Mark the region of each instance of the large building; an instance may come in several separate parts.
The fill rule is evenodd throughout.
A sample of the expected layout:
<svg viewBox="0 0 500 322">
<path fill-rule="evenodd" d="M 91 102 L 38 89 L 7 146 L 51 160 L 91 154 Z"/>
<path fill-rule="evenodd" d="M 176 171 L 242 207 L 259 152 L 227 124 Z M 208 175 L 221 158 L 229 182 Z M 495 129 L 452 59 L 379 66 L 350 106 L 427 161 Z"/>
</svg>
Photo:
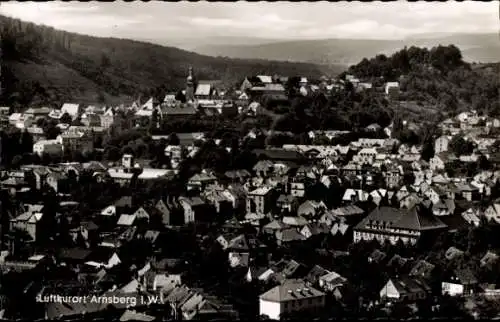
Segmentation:
<svg viewBox="0 0 500 322">
<path fill-rule="evenodd" d="M 444 223 L 421 207 L 414 207 L 410 209 L 400 209 L 389 207 L 379 207 L 374 210 L 354 228 L 354 242 L 359 242 L 363 240 L 376 240 L 382 243 L 388 241 L 394 244 L 399 241 L 405 243 L 416 244 L 419 239 L 425 234 L 442 230 L 448 228 Z"/>
<path fill-rule="evenodd" d="M 325 293 L 310 287 L 302 280 L 286 280 L 281 284 L 262 294 L 259 298 L 259 311 L 261 316 L 266 316 L 273 320 L 279 320 L 282 315 L 294 312 L 310 310 L 312 311 L 323 308 L 325 305 Z"/>
</svg>

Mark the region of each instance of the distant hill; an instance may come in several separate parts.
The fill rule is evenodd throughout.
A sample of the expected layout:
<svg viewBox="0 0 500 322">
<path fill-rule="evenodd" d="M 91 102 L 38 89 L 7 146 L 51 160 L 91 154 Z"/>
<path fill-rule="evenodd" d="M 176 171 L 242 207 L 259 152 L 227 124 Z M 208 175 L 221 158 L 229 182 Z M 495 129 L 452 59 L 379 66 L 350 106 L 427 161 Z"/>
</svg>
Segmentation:
<svg viewBox="0 0 500 322">
<path fill-rule="evenodd" d="M 219 79 L 229 86 L 240 82 L 245 76 L 256 74 L 302 75 L 314 78 L 322 75 L 341 72 L 342 70 L 306 63 L 295 63 L 272 61 L 235 59 L 210 57 L 172 47 L 166 47 L 149 43 L 122 39 L 94 37 L 67 32 L 6 17 L 0 16 L 2 43 L 2 71 L 4 92 L 2 103 L 22 106 L 42 104 L 59 104 L 65 101 L 72 101 L 86 103 L 113 102 L 119 103 L 126 99 L 136 99 L 138 95 L 163 94 L 167 91 L 176 90 L 184 86 L 188 68 L 191 65 L 199 79 Z"/>
<path fill-rule="evenodd" d="M 357 63 L 366 57 L 371 57 L 381 54 L 389 55 L 406 46 L 433 47 L 432 46 L 453 44 L 460 48 L 466 61 L 475 62 L 500 62 L 500 40 L 498 34 L 439 34 L 435 36 L 429 35 L 421 35 L 403 40 L 381 40 L 347 39 L 305 40 L 275 42 L 271 44 L 267 43 L 243 45 L 204 45 L 194 48 L 195 52 L 206 55 L 217 56 L 221 55 L 232 57 L 249 59 L 256 58 L 275 60 L 284 60 L 326 64 L 342 64 L 349 65 Z"/>
</svg>

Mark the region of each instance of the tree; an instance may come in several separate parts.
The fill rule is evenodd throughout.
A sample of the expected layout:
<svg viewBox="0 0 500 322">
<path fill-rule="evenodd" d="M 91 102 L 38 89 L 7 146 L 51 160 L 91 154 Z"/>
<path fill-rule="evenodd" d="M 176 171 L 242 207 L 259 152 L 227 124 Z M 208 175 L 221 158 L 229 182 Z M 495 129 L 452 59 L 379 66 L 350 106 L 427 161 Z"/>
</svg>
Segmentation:
<svg viewBox="0 0 500 322">
<path fill-rule="evenodd" d="M 413 172 L 405 172 L 404 176 L 403 177 L 403 185 L 408 186 L 413 185 L 413 184 L 415 181 L 415 174 L 414 176 Z"/>
<path fill-rule="evenodd" d="M 482 155 L 480 155 L 477 161 L 477 167 L 482 170 L 490 170 L 492 165 L 491 164 L 491 163 L 486 156 Z"/>
<path fill-rule="evenodd" d="M 465 155 L 470 155 L 473 151 L 474 147 L 471 141 L 466 141 L 462 135 L 456 135 L 451 140 L 449 145 L 451 150 L 454 154 L 458 156 Z"/>
<path fill-rule="evenodd" d="M 186 103 L 186 98 L 185 94 L 181 91 L 178 91 L 176 94 L 175 99 L 176 101 L 180 101 L 182 103 Z"/>
<path fill-rule="evenodd" d="M 101 63 L 100 65 L 102 69 L 104 69 L 108 68 L 111 64 L 110 58 L 104 53 L 102 53 L 101 58 Z"/>
<path fill-rule="evenodd" d="M 33 138 L 31 134 L 26 130 L 24 130 L 21 136 L 20 143 L 22 152 L 27 153 L 29 153 L 33 151 Z"/>
<path fill-rule="evenodd" d="M 167 143 L 167 145 L 178 145 L 180 144 L 180 140 L 177 134 L 175 133 L 171 133 L 168 138 Z"/>
<path fill-rule="evenodd" d="M 434 145 L 432 141 L 427 140 L 423 145 L 422 148 L 421 156 L 423 160 L 428 162 L 431 158 L 433 158 L 435 154 Z"/>
<path fill-rule="evenodd" d="M 21 155 L 15 155 L 12 160 L 11 163 L 11 167 L 15 169 L 18 169 L 20 166 L 22 162 L 22 158 L 23 159 Z"/>
<path fill-rule="evenodd" d="M 60 119 L 60 123 L 67 124 L 71 124 L 72 122 L 72 118 L 68 113 L 64 113 L 61 117 Z"/>
<path fill-rule="evenodd" d="M 291 76 L 293 77 L 289 77 L 285 84 L 285 92 L 290 101 L 291 100 L 297 96 L 300 87 L 300 83 L 301 77 L 299 76 Z"/>
</svg>

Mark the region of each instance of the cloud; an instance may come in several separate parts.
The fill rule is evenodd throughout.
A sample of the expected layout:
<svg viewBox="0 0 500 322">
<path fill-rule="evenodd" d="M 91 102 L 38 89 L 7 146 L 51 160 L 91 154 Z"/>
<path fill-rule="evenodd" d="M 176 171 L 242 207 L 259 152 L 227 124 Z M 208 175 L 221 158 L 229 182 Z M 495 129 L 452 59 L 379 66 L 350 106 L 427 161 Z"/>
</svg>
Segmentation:
<svg viewBox="0 0 500 322">
<path fill-rule="evenodd" d="M 261 30 L 267 32 L 274 30 L 285 30 L 310 25 L 310 23 L 295 19 L 285 19 L 275 14 L 268 14 L 260 16 L 253 16 L 246 19 L 228 18 L 212 18 L 200 16 L 196 17 L 182 17 L 181 20 L 192 25 L 203 28 L 214 28 L 212 29 L 226 28 L 239 29 L 247 31 L 257 31 Z"/>
<path fill-rule="evenodd" d="M 326 2 L 301 3 L 281 2 L 261 2 L 257 3 L 243 2 L 224 3 L 204 2 L 183 2 L 169 3 L 153 1 L 154 2 L 106 3 L 52 2 L 41 3 L 15 2 L 1 3 L 0 13 L 37 23 L 45 24 L 70 31 L 95 35 L 153 39 L 157 38 L 174 37 L 179 38 L 197 36 L 209 37 L 225 35 L 279 39 L 310 38 L 370 38 L 385 39 L 402 38 L 420 33 L 445 32 L 496 32 L 498 28 L 498 3 L 473 1 L 459 2 L 418 2 L 412 3 L 401 1 L 387 3 L 379 2 L 340 2 L 336 3 Z"/>
<path fill-rule="evenodd" d="M 84 33 L 88 32 L 99 35 L 108 36 L 113 29 L 119 27 L 126 27 L 131 25 L 144 23 L 152 15 L 142 15 L 120 16 L 104 13 L 99 5 L 95 5 L 89 6 L 88 3 L 67 3 L 57 2 L 35 3 L 23 3 L 9 2 L 3 3 L 0 7 L 0 13 L 5 15 L 14 17 L 40 24 L 48 25 L 69 31 Z"/>
</svg>

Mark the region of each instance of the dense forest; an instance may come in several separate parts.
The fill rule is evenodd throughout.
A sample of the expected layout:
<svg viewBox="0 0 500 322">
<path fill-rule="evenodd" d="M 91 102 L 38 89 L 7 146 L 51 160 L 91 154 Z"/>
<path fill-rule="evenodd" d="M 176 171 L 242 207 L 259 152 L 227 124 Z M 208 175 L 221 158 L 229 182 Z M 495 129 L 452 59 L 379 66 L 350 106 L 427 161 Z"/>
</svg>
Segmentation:
<svg viewBox="0 0 500 322">
<path fill-rule="evenodd" d="M 228 85 L 233 85 L 248 75 L 257 74 L 303 75 L 310 77 L 318 77 L 328 72 L 328 67 L 324 68 L 313 64 L 269 61 L 254 61 L 209 57 L 171 47 L 165 47 L 148 43 L 122 39 L 92 37 L 63 31 L 6 17 L 0 15 L 3 60 L 2 67 L 4 90 L 3 104 L 15 106 L 24 106 L 30 104 L 59 104 L 64 101 L 78 101 L 91 103 L 115 101 L 120 103 L 124 97 L 136 99 L 139 94 L 146 96 L 159 91 L 173 91 L 184 85 L 189 65 L 193 67 L 199 79 L 221 80 Z"/>
</svg>

